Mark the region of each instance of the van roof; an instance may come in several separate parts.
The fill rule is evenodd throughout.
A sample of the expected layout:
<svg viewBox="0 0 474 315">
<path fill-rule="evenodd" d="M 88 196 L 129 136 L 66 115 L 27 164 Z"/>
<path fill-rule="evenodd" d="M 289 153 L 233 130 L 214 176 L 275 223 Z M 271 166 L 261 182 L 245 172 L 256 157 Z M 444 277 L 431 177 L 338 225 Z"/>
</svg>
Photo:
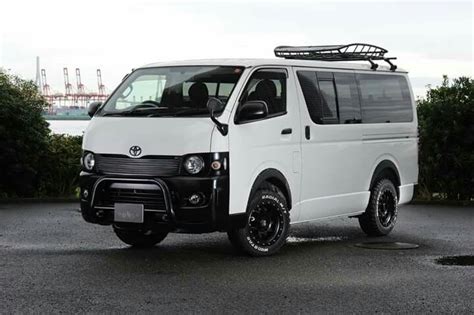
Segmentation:
<svg viewBox="0 0 474 315">
<path fill-rule="evenodd" d="M 372 70 L 369 63 L 335 62 L 331 62 L 307 60 L 285 59 L 280 59 L 274 58 L 272 59 L 205 59 L 191 60 L 173 61 L 153 63 L 145 65 L 139 68 L 179 66 L 241 66 L 245 67 L 266 66 L 285 66 L 308 67 L 356 70 L 365 70 L 373 72 L 388 72 L 407 73 L 404 69 L 399 68 L 394 71 L 390 71 L 390 68 L 379 61 L 379 66 L 376 71 Z"/>
</svg>

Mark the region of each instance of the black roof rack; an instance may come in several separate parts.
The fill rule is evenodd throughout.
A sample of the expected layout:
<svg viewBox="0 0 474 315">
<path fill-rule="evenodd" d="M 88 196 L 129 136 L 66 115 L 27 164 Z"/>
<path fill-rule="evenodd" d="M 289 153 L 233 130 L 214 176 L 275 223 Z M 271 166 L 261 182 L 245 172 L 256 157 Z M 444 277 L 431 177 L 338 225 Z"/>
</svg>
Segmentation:
<svg viewBox="0 0 474 315">
<path fill-rule="evenodd" d="M 371 69 L 375 70 L 379 67 L 373 60 L 382 60 L 388 63 L 391 71 L 395 71 L 398 67 L 389 60 L 397 59 L 394 57 L 384 57 L 388 50 L 374 45 L 359 43 L 352 43 L 354 44 L 342 45 L 307 46 L 277 46 L 274 51 L 276 57 L 281 57 L 287 59 L 315 60 L 326 61 L 360 61 L 362 60 L 371 62 Z"/>
</svg>

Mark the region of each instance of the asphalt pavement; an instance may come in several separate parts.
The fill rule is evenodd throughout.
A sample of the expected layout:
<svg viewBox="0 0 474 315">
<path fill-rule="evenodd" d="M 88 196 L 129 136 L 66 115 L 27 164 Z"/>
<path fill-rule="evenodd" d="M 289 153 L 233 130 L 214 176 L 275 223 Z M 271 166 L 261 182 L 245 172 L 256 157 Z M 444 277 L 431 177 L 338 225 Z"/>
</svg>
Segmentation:
<svg viewBox="0 0 474 315">
<path fill-rule="evenodd" d="M 277 256 L 254 258 L 240 255 L 233 250 L 225 234 L 217 233 L 196 235 L 171 233 L 163 243 L 152 249 L 133 249 L 118 241 L 110 226 L 91 225 L 83 221 L 75 203 L 52 203 L 47 204 L 0 204 L 0 313 L 179 313 L 467 313 L 474 314 L 474 266 L 444 266 L 435 263 L 436 259 L 444 256 L 474 255 L 474 207 L 458 207 L 412 205 L 401 207 L 397 225 L 390 236 L 375 239 L 366 237 L 360 229 L 356 219 L 342 218 L 293 226 L 288 243 Z M 359 248 L 353 244 L 372 241 L 418 243 L 419 249 L 401 250 L 378 250 Z"/>
</svg>

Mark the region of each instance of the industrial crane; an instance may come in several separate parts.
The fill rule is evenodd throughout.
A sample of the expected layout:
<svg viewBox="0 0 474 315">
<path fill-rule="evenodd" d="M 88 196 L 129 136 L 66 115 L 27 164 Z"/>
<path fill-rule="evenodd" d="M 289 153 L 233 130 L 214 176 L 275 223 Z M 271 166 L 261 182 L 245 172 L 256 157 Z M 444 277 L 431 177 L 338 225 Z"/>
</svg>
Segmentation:
<svg viewBox="0 0 474 315">
<path fill-rule="evenodd" d="M 55 106 L 64 107 L 62 106 L 78 108 L 79 107 L 86 107 L 88 102 L 93 101 L 103 101 L 107 99 L 108 95 L 107 90 L 102 81 L 101 69 L 96 69 L 98 92 L 87 92 L 85 86 L 82 82 L 80 68 L 75 68 L 76 82 L 75 86 L 70 82 L 68 68 L 66 67 L 63 68 L 64 87 L 64 93 L 52 93 L 50 85 L 47 83 L 46 70 L 39 67 L 39 57 L 37 57 L 37 75 L 36 82 L 38 82 L 38 88 L 40 92 L 45 98 L 49 105 L 49 111 L 52 111 L 53 102 Z"/>
<path fill-rule="evenodd" d="M 105 86 L 103 85 L 102 80 L 101 70 L 99 69 L 97 69 L 97 73 L 98 91 L 98 97 L 103 98 L 105 98 L 106 94 Z"/>
<path fill-rule="evenodd" d="M 47 101 L 49 105 L 49 110 L 51 110 L 51 106 L 53 98 L 51 94 L 51 90 L 49 85 L 47 82 L 46 72 L 45 69 L 41 69 L 41 78 L 42 90 L 42 94 L 45 98 Z"/>
<path fill-rule="evenodd" d="M 64 79 L 65 89 L 65 95 L 66 99 L 71 96 L 73 96 L 73 94 L 72 85 L 70 84 L 68 72 L 68 68 L 66 67 L 64 67 L 63 70 Z"/>
</svg>

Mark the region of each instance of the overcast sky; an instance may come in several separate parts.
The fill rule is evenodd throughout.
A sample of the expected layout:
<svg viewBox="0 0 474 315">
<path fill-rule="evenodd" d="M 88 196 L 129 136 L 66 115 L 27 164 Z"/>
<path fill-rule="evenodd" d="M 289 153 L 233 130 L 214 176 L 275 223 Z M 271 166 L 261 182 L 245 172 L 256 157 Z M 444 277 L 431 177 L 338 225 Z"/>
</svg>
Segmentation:
<svg viewBox="0 0 474 315">
<path fill-rule="evenodd" d="M 390 55 L 398 57 L 397 65 L 409 71 L 415 94 L 423 96 L 426 84 L 438 85 L 443 74 L 453 77 L 464 75 L 473 76 L 473 1 L 418 2 L 412 1 L 393 2 L 385 1 L 357 2 L 317 1 L 255 1 L 240 0 L 236 1 L 193 1 L 121 0 L 109 1 L 87 0 L 21 0 L 5 1 L 0 2 L 0 66 L 24 77 L 35 79 L 35 56 L 40 56 L 42 68 L 46 69 L 49 83 L 56 92 L 64 92 L 62 72 L 63 67 L 69 67 L 71 83 L 75 84 L 73 73 L 76 66 L 81 69 L 84 84 L 88 90 L 97 90 L 96 69 L 101 67 L 104 83 L 109 90 L 114 88 L 125 74 L 135 67 L 156 61 L 203 58 L 252 57 L 273 58 L 273 47 L 279 45 L 306 45 L 343 44 L 355 42 L 371 43 L 388 49 Z"/>
</svg>

